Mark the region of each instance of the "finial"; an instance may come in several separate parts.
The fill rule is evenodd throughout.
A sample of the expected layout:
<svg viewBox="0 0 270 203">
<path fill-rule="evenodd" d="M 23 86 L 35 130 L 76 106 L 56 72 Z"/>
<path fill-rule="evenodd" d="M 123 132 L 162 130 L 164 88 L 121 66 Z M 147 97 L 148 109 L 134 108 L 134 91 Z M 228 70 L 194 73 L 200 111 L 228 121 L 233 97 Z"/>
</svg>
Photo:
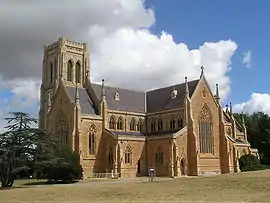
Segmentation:
<svg viewBox="0 0 270 203">
<path fill-rule="evenodd" d="M 185 77 L 185 82 L 186 92 L 186 96 L 190 97 L 189 96 L 189 88 L 188 84 L 187 77 Z"/>
<path fill-rule="evenodd" d="M 203 66 L 199 67 L 201 68 L 201 72 L 200 79 L 204 74 L 204 67 Z"/>
<path fill-rule="evenodd" d="M 228 113 L 228 104 L 226 104 L 226 113 Z"/>
<path fill-rule="evenodd" d="M 219 102 L 220 97 L 219 96 L 219 88 L 217 83 L 216 86 L 216 96 L 215 94 L 217 102 Z"/>
<path fill-rule="evenodd" d="M 102 79 L 102 88 L 101 92 L 102 90 L 101 94 L 102 100 L 103 100 L 105 96 L 105 92 L 104 79 Z"/>
<path fill-rule="evenodd" d="M 230 101 L 230 112 L 232 115 L 232 103 Z"/>
</svg>

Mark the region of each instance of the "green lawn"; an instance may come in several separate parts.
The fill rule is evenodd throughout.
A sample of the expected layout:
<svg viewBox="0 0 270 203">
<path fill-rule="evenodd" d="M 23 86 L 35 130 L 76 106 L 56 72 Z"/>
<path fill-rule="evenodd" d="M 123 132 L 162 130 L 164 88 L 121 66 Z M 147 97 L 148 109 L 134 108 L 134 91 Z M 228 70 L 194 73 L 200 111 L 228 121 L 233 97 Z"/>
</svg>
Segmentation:
<svg viewBox="0 0 270 203">
<path fill-rule="evenodd" d="M 192 177 L 173 179 L 164 179 L 160 178 L 155 182 L 137 182 L 130 180 L 95 180 L 83 181 L 79 183 L 67 185 L 25 185 L 25 181 L 29 184 L 30 180 L 24 181 L 17 181 L 14 189 L 0 191 L 0 202 L 7 203 L 58 203 L 62 202 L 69 203 L 116 202 L 216 202 L 270 202 L 270 170 L 258 172 L 250 172 L 238 174 L 230 174 L 207 177 Z"/>
</svg>

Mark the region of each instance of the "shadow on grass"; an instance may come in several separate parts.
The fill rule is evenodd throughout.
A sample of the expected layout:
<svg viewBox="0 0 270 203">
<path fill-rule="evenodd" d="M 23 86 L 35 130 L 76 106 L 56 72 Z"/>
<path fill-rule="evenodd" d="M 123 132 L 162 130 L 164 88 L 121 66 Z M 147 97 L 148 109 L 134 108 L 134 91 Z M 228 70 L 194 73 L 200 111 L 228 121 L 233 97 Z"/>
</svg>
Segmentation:
<svg viewBox="0 0 270 203">
<path fill-rule="evenodd" d="M 46 180 L 42 181 L 38 181 L 25 183 L 22 185 L 28 186 L 43 185 L 49 185 L 64 184 L 73 184 L 79 182 L 77 181 L 51 181 Z"/>
</svg>

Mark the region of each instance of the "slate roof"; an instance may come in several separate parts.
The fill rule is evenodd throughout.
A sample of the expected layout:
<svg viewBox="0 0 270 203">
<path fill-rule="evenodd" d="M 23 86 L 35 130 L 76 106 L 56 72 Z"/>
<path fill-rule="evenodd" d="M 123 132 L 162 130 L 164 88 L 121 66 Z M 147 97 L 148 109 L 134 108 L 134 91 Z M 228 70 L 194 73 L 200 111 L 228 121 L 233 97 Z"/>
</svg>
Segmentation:
<svg viewBox="0 0 270 203">
<path fill-rule="evenodd" d="M 143 133 L 137 131 L 131 132 L 118 131 L 114 130 L 111 130 L 109 131 L 113 133 L 121 136 L 121 135 L 136 136 L 145 136 L 145 134 L 141 134 Z"/>
<path fill-rule="evenodd" d="M 146 92 L 147 110 L 148 113 L 151 113 L 156 112 L 162 110 L 167 110 L 182 107 L 184 103 L 185 93 L 185 83 L 181 83 L 183 84 L 178 84 L 176 85 L 163 88 L 150 91 Z M 199 80 L 194 80 L 189 82 L 188 83 L 190 95 L 191 97 L 196 87 Z M 171 93 L 174 88 L 177 90 L 177 96 L 175 99 L 171 99 Z"/>
<path fill-rule="evenodd" d="M 185 83 L 175 85 L 146 92 L 130 90 L 120 88 L 112 87 L 105 86 L 106 101 L 109 109 L 112 110 L 132 112 L 139 113 L 151 113 L 163 110 L 167 110 L 182 107 L 184 103 L 185 93 Z M 94 106 L 94 104 L 90 98 L 90 96 L 85 88 L 78 87 L 79 93 L 80 104 L 82 109 L 82 114 L 98 115 L 97 107 Z M 74 102 L 76 87 L 66 86 L 67 91 L 72 103 Z M 101 90 L 102 86 L 99 84 L 91 84 L 91 86 L 95 92 L 99 100 L 101 100 Z M 191 97 L 193 93 L 199 80 L 196 80 L 188 82 L 190 94 Z M 177 97 L 174 99 L 171 98 L 171 94 L 174 87 L 177 91 Z M 120 97 L 120 100 L 115 100 L 115 93 L 118 93 Z"/>
<path fill-rule="evenodd" d="M 124 111 L 140 113 L 145 113 L 145 92 L 141 92 L 137 91 L 129 90 L 118 88 L 105 86 L 106 101 L 109 109 L 113 110 Z M 100 99 L 101 95 L 101 85 L 97 84 L 91 84 L 99 99 Z M 120 97 L 120 101 L 115 100 L 114 97 L 116 92 L 118 93 Z"/>
<path fill-rule="evenodd" d="M 85 88 L 78 87 L 79 95 L 79 99 L 82 112 L 82 114 L 98 115 L 97 114 L 97 112 Z M 66 89 L 68 93 L 68 95 L 72 103 L 74 103 L 74 100 L 76 91 L 76 87 L 70 86 L 65 86 Z"/>
</svg>

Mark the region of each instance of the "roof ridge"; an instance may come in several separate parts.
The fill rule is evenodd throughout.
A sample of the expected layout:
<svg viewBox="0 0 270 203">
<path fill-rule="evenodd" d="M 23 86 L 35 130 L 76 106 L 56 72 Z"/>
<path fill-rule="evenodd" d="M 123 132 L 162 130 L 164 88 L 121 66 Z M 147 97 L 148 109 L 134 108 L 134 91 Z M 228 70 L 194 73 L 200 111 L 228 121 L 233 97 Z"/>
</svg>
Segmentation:
<svg viewBox="0 0 270 203">
<path fill-rule="evenodd" d="M 164 87 L 160 88 L 156 88 L 151 90 L 146 91 L 146 93 L 158 90 L 162 90 L 168 88 L 172 87 L 170 88 L 172 88 L 179 85 L 184 85 L 185 83 L 184 81 L 183 83 L 179 83 L 177 84 L 171 85 Z M 196 81 L 199 81 L 199 79 L 195 79 L 195 80 L 188 81 L 188 84 Z"/>
<path fill-rule="evenodd" d="M 109 88 L 123 90 L 127 91 L 131 91 L 141 93 L 146 93 L 157 90 L 160 90 L 172 87 L 179 85 L 185 84 L 185 82 L 181 83 L 180 83 L 164 87 L 152 89 L 145 91 L 143 91 L 132 89 L 123 88 L 114 86 L 104 85 L 104 87 Z M 188 83 L 193 83 L 191 82 L 199 81 L 199 79 L 195 79 L 195 80 L 188 81 Z M 92 83 L 92 85 L 96 85 L 101 86 L 101 84 L 97 83 Z"/>
</svg>

